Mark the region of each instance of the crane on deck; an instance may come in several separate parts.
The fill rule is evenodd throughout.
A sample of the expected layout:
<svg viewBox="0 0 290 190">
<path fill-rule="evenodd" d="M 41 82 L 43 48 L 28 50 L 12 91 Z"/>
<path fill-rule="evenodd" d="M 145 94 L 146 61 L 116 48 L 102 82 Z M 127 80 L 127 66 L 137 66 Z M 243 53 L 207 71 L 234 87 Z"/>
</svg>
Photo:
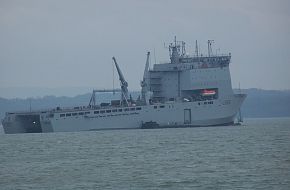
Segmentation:
<svg viewBox="0 0 290 190">
<path fill-rule="evenodd" d="M 149 86 L 148 82 L 149 76 L 148 77 L 149 70 L 148 72 L 149 66 L 149 62 L 150 52 L 147 52 L 147 56 L 146 63 L 143 76 L 143 80 L 141 82 L 141 99 L 144 104 L 146 104 L 146 94 L 149 90 Z"/>
<path fill-rule="evenodd" d="M 113 60 L 115 64 L 119 77 L 121 89 L 122 94 L 121 95 L 122 104 L 125 104 L 127 106 L 129 105 L 128 100 L 128 84 L 123 75 L 115 58 L 116 57 L 112 57 Z"/>
</svg>

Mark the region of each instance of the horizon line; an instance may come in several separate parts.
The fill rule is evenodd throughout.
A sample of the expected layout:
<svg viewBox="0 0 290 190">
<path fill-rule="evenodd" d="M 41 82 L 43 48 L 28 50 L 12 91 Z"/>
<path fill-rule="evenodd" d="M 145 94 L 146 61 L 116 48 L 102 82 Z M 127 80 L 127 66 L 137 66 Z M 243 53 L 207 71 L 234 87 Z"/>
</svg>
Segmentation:
<svg viewBox="0 0 290 190">
<path fill-rule="evenodd" d="M 67 95 L 68 92 L 56 95 L 58 94 L 56 92 L 52 92 L 52 94 L 46 93 L 48 94 L 43 93 L 40 95 L 30 96 L 26 95 L 20 96 L 4 96 L 0 94 L 0 98 L 9 100 L 18 99 L 42 99 L 46 97 L 53 97 L 58 98 L 60 97 L 75 98 L 75 97 L 84 95 L 91 94 L 93 89 L 90 91 L 85 92 L 81 93 L 80 92 L 76 93 L 72 93 L 71 95 Z M 247 90 L 252 90 L 271 91 L 276 91 L 285 92 L 290 91 L 290 89 L 266 89 L 253 87 L 251 88 L 240 88 L 242 89 L 237 88 L 233 88 L 234 92 L 236 90 L 242 90 L 240 91 Z M 141 91 L 140 90 L 132 89 L 134 90 L 129 90 L 129 92 L 134 93 L 141 93 Z M 62 87 L 49 88 L 51 87 L 45 88 L 47 87 L 41 87 L 39 88 L 49 89 L 58 89 Z M 111 94 L 111 92 L 102 92 L 99 94 Z M 69 88 L 87 88 L 85 87 L 66 87 Z M 39 87 L 28 87 L 29 88 L 37 88 Z M 98 88 L 102 90 L 105 89 L 107 88 Z M 0 87 L 0 89 L 2 88 L 3 90 L 3 87 Z M 23 88 L 27 88 L 27 87 L 23 87 Z M 117 94 L 119 93 L 117 92 L 116 92 Z M 4 88 L 6 88 L 5 86 Z M 13 86 L 12 88 L 14 88 Z"/>
</svg>

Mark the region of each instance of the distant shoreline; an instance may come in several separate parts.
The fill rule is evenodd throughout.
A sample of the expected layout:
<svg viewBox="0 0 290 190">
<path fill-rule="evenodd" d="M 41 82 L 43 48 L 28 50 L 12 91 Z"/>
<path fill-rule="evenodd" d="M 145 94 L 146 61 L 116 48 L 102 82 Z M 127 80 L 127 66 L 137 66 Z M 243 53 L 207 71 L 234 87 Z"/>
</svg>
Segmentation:
<svg viewBox="0 0 290 190">
<path fill-rule="evenodd" d="M 16 99 L 27 99 L 31 98 L 34 99 L 38 99 L 43 98 L 48 96 L 59 97 L 67 97 L 71 98 L 79 96 L 90 93 L 95 88 L 91 87 L 60 87 L 54 88 L 34 87 L 0 87 L 0 93 L 1 91 L 0 98 L 1 98 L 9 100 Z M 265 89 L 253 88 L 241 89 L 233 88 L 234 92 L 239 92 L 239 91 L 243 92 L 248 91 L 258 91 L 277 92 L 286 92 L 290 93 L 290 89 Z M 133 93 L 140 93 L 140 90 L 136 90 L 134 89 L 130 92 Z M 106 89 L 104 88 L 98 88 L 101 89 Z"/>
<path fill-rule="evenodd" d="M 277 118 L 290 117 L 290 90 L 265 90 L 252 88 L 250 89 L 242 89 L 241 88 L 241 92 L 247 94 L 247 97 L 241 109 L 243 118 Z M 4 118 L 6 112 L 25 111 L 30 110 L 30 103 L 32 110 L 49 109 L 59 107 L 68 107 L 83 106 L 87 106 L 91 97 L 91 93 L 89 92 L 84 94 L 80 94 L 73 97 L 61 96 L 48 96 L 33 98 L 28 98 L 24 99 L 20 98 L 8 99 L 4 98 L 0 98 L 0 118 Z M 117 93 L 114 95 L 111 93 L 96 94 L 96 99 L 97 103 L 105 102 L 109 102 L 113 99 L 119 99 L 121 95 Z M 135 100 L 141 93 L 136 91 L 132 91 L 128 93 L 130 93 Z M 240 90 L 234 89 L 237 94 Z"/>
</svg>

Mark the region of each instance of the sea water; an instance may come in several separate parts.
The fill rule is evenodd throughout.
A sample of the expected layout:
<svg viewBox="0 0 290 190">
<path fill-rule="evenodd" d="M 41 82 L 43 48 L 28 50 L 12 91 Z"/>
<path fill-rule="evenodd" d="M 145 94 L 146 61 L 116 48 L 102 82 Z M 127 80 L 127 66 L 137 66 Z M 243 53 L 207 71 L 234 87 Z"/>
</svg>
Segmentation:
<svg viewBox="0 0 290 190">
<path fill-rule="evenodd" d="M 0 135 L 0 189 L 6 190 L 13 189 L 139 189 L 273 189 L 290 189 L 290 118 L 278 118 L 273 119 L 246 119 L 243 126 L 209 127 L 173 129 L 119 130 L 65 133 L 30 134 Z"/>
</svg>

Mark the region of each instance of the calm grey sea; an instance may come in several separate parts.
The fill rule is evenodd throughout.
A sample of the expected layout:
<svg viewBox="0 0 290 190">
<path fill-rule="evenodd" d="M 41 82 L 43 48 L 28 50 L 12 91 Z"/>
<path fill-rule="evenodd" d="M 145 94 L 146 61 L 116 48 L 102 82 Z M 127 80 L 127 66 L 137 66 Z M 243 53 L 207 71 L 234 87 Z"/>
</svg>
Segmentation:
<svg viewBox="0 0 290 190">
<path fill-rule="evenodd" d="M 172 129 L 122 130 L 68 133 L 0 135 L 0 188 L 5 190 L 14 189 L 173 189 L 281 189 L 290 190 L 290 118 L 281 118 L 279 119 L 247 119 L 244 126 L 212 127 Z"/>
</svg>

